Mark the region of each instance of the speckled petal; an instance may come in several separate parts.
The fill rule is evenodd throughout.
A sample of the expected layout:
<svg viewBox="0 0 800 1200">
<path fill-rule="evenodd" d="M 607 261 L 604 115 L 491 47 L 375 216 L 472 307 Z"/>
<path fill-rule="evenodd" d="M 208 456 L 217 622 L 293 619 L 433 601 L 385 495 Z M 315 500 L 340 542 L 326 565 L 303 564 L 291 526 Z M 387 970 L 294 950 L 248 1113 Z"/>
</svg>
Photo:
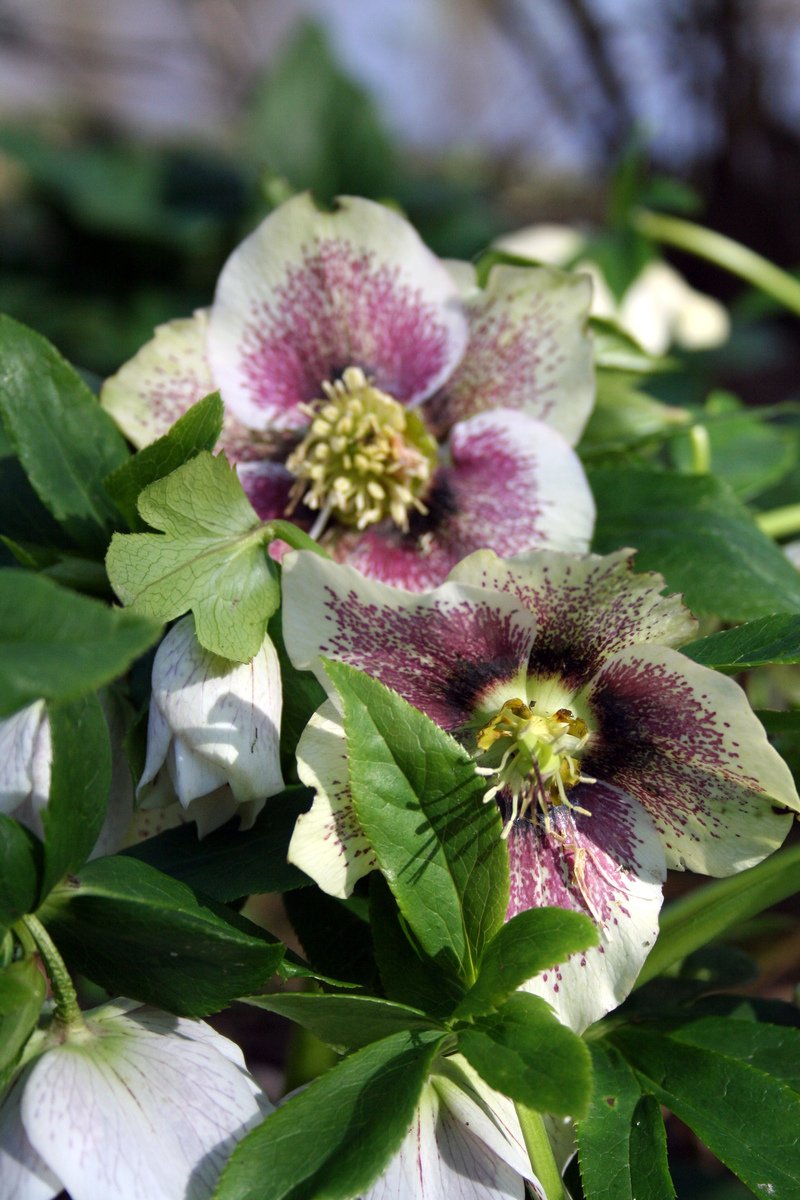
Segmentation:
<svg viewBox="0 0 800 1200">
<path fill-rule="evenodd" d="M 345 737 L 340 717 L 333 703 L 326 701 L 312 718 L 301 736 L 297 749 L 298 772 L 302 782 L 315 790 L 315 799 L 310 810 L 298 817 L 289 847 L 288 860 L 307 874 L 328 894 L 344 898 L 350 894 L 357 880 L 377 867 L 375 855 L 357 820 L 351 799 Z"/>
<path fill-rule="evenodd" d="M 217 389 L 208 361 L 206 347 L 208 311 L 199 309 L 192 317 L 173 320 L 157 327 L 153 337 L 117 373 L 106 380 L 101 391 L 101 402 L 130 442 L 138 449 L 159 438 L 194 404 Z M 263 454 L 255 435 L 226 410 L 223 432 L 219 444 L 234 462 Z"/>
<path fill-rule="evenodd" d="M 328 689 L 332 686 L 320 662 L 320 655 L 349 663 L 398 691 L 408 701 L 449 731 L 459 728 L 470 718 L 481 695 L 499 681 L 518 681 L 518 693 L 524 692 L 525 668 L 535 633 L 535 620 L 511 594 L 492 594 L 467 586 L 448 584 L 422 595 L 401 591 L 364 577 L 351 568 L 324 560 L 309 551 L 287 556 L 284 565 L 283 629 L 287 649 L 295 667 L 313 670 Z"/>
<path fill-rule="evenodd" d="M 550 904 L 590 916 L 600 928 L 601 946 L 570 957 L 567 961 L 526 984 L 525 989 L 546 998 L 566 1024 L 578 1032 L 619 1005 L 631 989 L 657 935 L 665 867 L 663 850 L 654 823 L 635 800 L 605 783 L 581 786 L 570 793 L 571 800 L 592 813 L 589 817 L 560 808 L 552 810 L 552 828 L 550 832 L 526 819 L 515 823 L 508 837 L 510 873 L 509 918 L 529 908 Z"/>
<path fill-rule="evenodd" d="M 238 463 L 237 474 L 250 502 L 261 520 L 282 519 L 286 517 L 290 499 L 290 491 L 295 478 L 282 464 L 266 460 L 256 462 Z M 308 524 L 299 520 L 296 512 L 290 518 L 297 524 Z"/>
<path fill-rule="evenodd" d="M 468 348 L 461 363 L 440 394 L 425 407 L 435 427 L 446 427 L 478 412 L 499 407 L 513 407 L 554 427 L 573 445 L 579 439 L 594 402 L 594 378 L 591 343 L 587 331 L 592 286 L 587 278 L 546 267 L 528 268 L 499 265 L 492 270 L 485 290 L 464 298 L 470 328 Z"/>
<path fill-rule="evenodd" d="M 622 550 L 606 556 L 574 556 L 553 551 L 533 551 L 505 561 L 489 550 L 477 552 L 452 570 L 450 579 L 514 594 L 536 615 L 539 631 L 530 661 L 530 674 L 543 677 L 559 676 L 569 689 L 582 686 L 606 658 L 625 647 L 646 641 L 679 646 L 695 634 L 696 622 L 677 595 L 662 597 L 663 578 L 655 573 L 632 573 L 634 551 Z"/>
<path fill-rule="evenodd" d="M 640 645 L 619 652 L 604 664 L 586 694 L 598 726 L 583 762 L 587 773 L 612 781 L 638 799 L 651 815 L 664 842 L 668 866 L 724 876 L 753 866 L 783 843 L 792 821 L 791 813 L 773 811 L 774 805 L 800 812 L 800 801 L 788 768 L 769 743 L 742 690 L 733 680 L 699 665 L 676 652 L 660 646 Z"/>
<path fill-rule="evenodd" d="M 514 410 L 500 409 L 471 417 L 453 427 L 449 446 L 452 466 L 440 468 L 429 501 L 429 515 L 415 517 L 408 535 L 387 521 L 362 533 L 346 531 L 332 546 L 333 555 L 370 577 L 418 592 L 439 585 L 463 557 L 489 544 L 500 554 L 511 555 L 541 545 L 579 553 L 587 551 L 594 524 L 594 502 L 580 462 L 561 435 L 541 422 Z"/>
<path fill-rule="evenodd" d="M 62 1184 L 32 1147 L 25 1132 L 20 1113 L 20 1103 L 29 1072 L 29 1068 L 21 1074 L 3 1097 L 0 1106 L 0 1200 L 50 1200 L 61 1192 Z"/>
<path fill-rule="evenodd" d="M 209 353 L 213 372 L 227 403 L 243 423 L 258 429 L 293 429 L 308 422 L 297 404 L 321 397 L 323 381 L 337 379 L 347 366 L 360 366 L 378 387 L 405 404 L 428 397 L 450 375 L 464 352 L 468 329 L 453 279 L 405 220 L 379 203 L 350 197 L 340 198 L 335 212 L 321 212 L 306 193 L 291 199 L 268 217 L 231 255 L 219 278 L 209 326 Z"/>
</svg>

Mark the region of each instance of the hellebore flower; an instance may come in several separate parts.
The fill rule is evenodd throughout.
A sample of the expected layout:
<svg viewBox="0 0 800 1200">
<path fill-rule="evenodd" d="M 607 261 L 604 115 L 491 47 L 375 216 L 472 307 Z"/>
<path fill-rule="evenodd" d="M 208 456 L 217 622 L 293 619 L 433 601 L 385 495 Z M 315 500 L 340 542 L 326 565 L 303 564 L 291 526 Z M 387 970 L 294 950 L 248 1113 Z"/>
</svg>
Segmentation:
<svg viewBox="0 0 800 1200">
<path fill-rule="evenodd" d="M 573 451 L 594 401 L 591 347 L 585 330 L 591 291 L 590 280 L 548 268 L 496 267 L 482 290 L 469 264 L 444 264 L 430 252 L 406 220 L 378 203 L 344 196 L 335 212 L 320 212 L 306 194 L 280 206 L 235 250 L 222 270 L 211 309 L 159 327 L 153 339 L 104 386 L 101 401 L 137 448 L 162 435 L 190 404 L 219 388 L 227 414 L 221 443 L 262 519 L 289 516 L 317 536 L 332 555 L 368 575 L 418 591 L 438 583 L 463 555 L 488 543 L 507 555 L 539 544 L 580 551 L 587 548 L 595 512 L 582 467 Z"/>
<path fill-rule="evenodd" d="M 143 809 L 172 805 L 176 797 L 189 819 L 196 820 L 201 837 L 239 814 L 242 828 L 250 828 L 269 797 L 284 790 L 279 751 L 282 690 L 278 653 L 268 636 L 250 663 L 233 663 L 204 649 L 196 638 L 193 618 L 188 616 L 175 623 L 162 642 L 154 658 L 145 768 L 137 789 Z"/>
<path fill-rule="evenodd" d="M 52 750 L 50 724 L 45 703 L 41 699 L 0 721 L 0 812 L 13 817 L 39 837 L 43 837 L 41 814 L 48 802 L 51 784 Z M 110 692 L 102 692 L 99 697 L 109 730 L 112 754 L 112 773 L 106 817 L 92 856 L 113 853 L 121 847 L 133 814 L 133 790 L 128 763 L 123 747 L 126 724 L 120 703 Z"/>
<path fill-rule="evenodd" d="M 692 288 L 676 270 L 664 261 L 654 259 L 646 263 L 619 300 L 615 298 L 601 268 L 591 257 L 591 245 L 578 230 L 569 226 L 544 224 L 526 227 L 497 239 L 497 247 L 511 254 L 541 262 L 561 266 L 571 266 L 590 275 L 594 286 L 592 305 L 593 315 L 615 321 L 652 355 L 662 355 L 674 344 L 686 350 L 710 349 L 724 343 L 729 336 L 730 322 L 726 309 L 716 300 Z"/>
<path fill-rule="evenodd" d="M 655 937 L 665 866 L 724 876 L 754 865 L 782 843 L 792 819 L 772 806 L 800 809 L 790 771 L 769 744 L 738 685 L 674 650 L 693 634 L 695 623 L 678 596 L 663 597 L 661 576 L 631 573 L 632 550 L 601 557 L 535 551 L 506 560 L 482 550 L 460 563 L 441 587 L 420 596 L 397 590 L 308 553 L 288 555 L 284 562 L 284 638 L 294 665 L 314 671 L 331 696 L 304 730 L 297 751 L 301 779 L 318 792 L 312 810 L 297 821 L 288 856 L 330 894 L 345 895 L 376 864 L 350 801 L 346 744 L 332 686 L 322 667 L 321 656 L 349 663 L 393 688 L 469 748 L 503 819 L 510 860 L 510 916 L 533 906 L 554 905 L 588 913 L 600 927 L 601 944 L 530 984 L 578 1031 L 620 1002 L 632 985 Z"/>
<path fill-rule="evenodd" d="M 488 1087 L 460 1056 L 438 1060 L 421 1096 L 411 1129 L 382 1176 L 360 1200 L 523 1200 L 527 1196 L 526 1181 L 532 1186 L 532 1195 L 545 1200 L 544 1193 L 532 1171 L 513 1102 Z"/>
<path fill-rule="evenodd" d="M 246 1070 L 238 1047 L 202 1021 L 181 1019 L 123 999 L 83 1014 L 87 1025 L 74 1030 L 53 1020 L 47 1030 L 33 1035 L 33 1054 L 0 1103 L 0 1200 L 49 1200 L 64 1189 L 76 1200 L 207 1200 L 236 1142 L 270 1110 L 269 1102 Z"/>
</svg>

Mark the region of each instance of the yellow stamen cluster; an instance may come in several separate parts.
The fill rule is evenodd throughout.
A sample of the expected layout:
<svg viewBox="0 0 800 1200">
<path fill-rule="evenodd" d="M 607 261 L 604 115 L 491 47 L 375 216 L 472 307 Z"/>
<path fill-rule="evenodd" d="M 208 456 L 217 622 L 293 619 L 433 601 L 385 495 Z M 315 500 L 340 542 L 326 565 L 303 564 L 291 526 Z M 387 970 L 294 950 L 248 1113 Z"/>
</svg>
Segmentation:
<svg viewBox="0 0 800 1200">
<path fill-rule="evenodd" d="M 360 368 L 348 367 L 337 382 L 322 384 L 326 398 L 306 407 L 311 420 L 306 435 L 285 463 L 297 478 L 291 493 L 290 513 L 300 501 L 320 513 L 322 526 L 330 515 L 360 530 L 390 517 L 401 530 L 408 531 L 410 510 L 427 511 L 422 499 L 429 486 L 436 463 L 436 442 L 427 432 L 421 418 L 372 385 Z"/>
<path fill-rule="evenodd" d="M 503 790 L 511 794 L 511 811 L 502 834 L 507 837 L 515 821 L 525 816 L 531 807 L 540 810 L 546 830 L 550 830 L 549 810 L 562 804 L 579 813 L 590 814 L 569 800 L 567 790 L 580 782 L 591 783 L 596 781 L 580 773 L 579 756 L 588 741 L 589 733 L 586 723 L 566 708 L 560 708 L 550 715 L 534 713 L 535 702 L 530 705 L 517 697 L 505 702 L 493 717 L 477 732 L 476 739 L 477 749 L 487 764 L 476 768 L 481 775 L 496 778 L 496 783 L 485 793 L 484 802 L 489 802 Z"/>
</svg>

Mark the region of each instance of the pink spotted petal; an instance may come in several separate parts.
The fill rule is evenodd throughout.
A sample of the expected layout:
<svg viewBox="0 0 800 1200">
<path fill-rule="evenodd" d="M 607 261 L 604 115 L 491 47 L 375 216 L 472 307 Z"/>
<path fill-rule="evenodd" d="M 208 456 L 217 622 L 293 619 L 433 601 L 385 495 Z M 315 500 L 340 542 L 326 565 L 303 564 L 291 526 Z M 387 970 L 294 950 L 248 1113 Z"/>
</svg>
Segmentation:
<svg viewBox="0 0 800 1200">
<path fill-rule="evenodd" d="M 114 375 L 104 383 L 101 393 L 101 402 L 131 443 L 138 449 L 159 438 L 194 404 L 218 388 L 208 362 L 206 342 L 208 318 L 207 310 L 197 310 L 191 318 L 173 320 L 157 327 L 153 337 Z M 219 445 L 234 462 L 263 455 L 265 450 L 254 433 L 238 422 L 231 412 L 227 411 Z"/>
<path fill-rule="evenodd" d="M 469 321 L 469 344 L 463 359 L 441 393 L 426 406 L 435 427 L 446 427 L 478 412 L 509 406 L 549 424 L 575 445 L 588 418 L 594 399 L 594 378 L 591 343 L 586 332 L 592 288 L 588 278 L 546 267 L 524 268 L 501 265 L 494 267 L 484 291 L 470 291 L 462 298 Z"/>
<path fill-rule="evenodd" d="M 259 517 L 265 521 L 273 519 L 285 519 L 290 502 L 290 491 L 295 478 L 282 464 L 266 460 L 255 462 L 240 463 L 237 468 L 237 475 L 249 500 Z M 298 514 L 294 513 L 291 518 L 297 524 L 307 525 L 307 521 L 298 521 Z"/>
<path fill-rule="evenodd" d="M 791 812 L 775 812 L 773 806 L 800 812 L 800 801 L 788 767 L 769 743 L 742 690 L 731 679 L 699 665 L 673 650 L 654 645 L 641 645 L 622 650 L 604 664 L 586 694 L 597 725 L 584 760 L 585 771 L 616 783 L 647 808 L 664 842 L 668 866 L 724 876 L 757 864 L 784 841 L 792 821 Z"/>
<path fill-rule="evenodd" d="M 655 573 L 634 574 L 632 568 L 634 551 L 622 550 L 604 557 L 589 555 L 579 557 L 552 551 L 533 551 L 505 561 L 487 549 L 471 556 L 451 571 L 450 579 L 516 595 L 537 617 L 539 631 L 530 661 L 530 675 L 546 678 L 558 676 L 569 691 L 583 686 L 602 662 L 622 648 L 647 641 L 677 646 L 692 638 L 697 624 L 678 596 L 662 596 L 663 578 Z"/>
<path fill-rule="evenodd" d="M 325 560 L 309 551 L 287 556 L 283 570 L 283 631 L 288 652 L 296 668 L 313 670 L 324 685 L 332 686 L 320 663 L 320 655 L 346 662 L 387 684 L 447 730 L 459 729 L 471 716 L 481 696 L 500 682 L 515 684 L 516 694 L 524 694 L 526 665 L 535 633 L 535 619 L 510 595 L 492 594 L 467 586 L 446 584 L 422 596 L 397 590 L 363 576 L 351 568 Z"/>
<path fill-rule="evenodd" d="M 289 846 L 288 860 L 309 875 L 325 893 L 342 898 L 350 895 L 357 880 L 377 867 L 375 855 L 360 826 L 354 810 L 350 791 L 345 736 L 340 716 L 334 704 L 328 700 L 314 715 L 301 736 L 297 749 L 298 772 L 302 782 L 315 791 L 315 798 L 310 810 L 298 817 Z"/>
<path fill-rule="evenodd" d="M 339 536 L 332 548 L 334 555 L 370 577 L 418 592 L 439 585 L 460 560 L 479 548 L 490 545 L 500 554 L 510 555 L 535 547 L 551 547 L 578 552 L 587 551 L 594 524 L 594 502 L 580 462 L 561 435 L 541 422 L 508 408 L 476 415 L 454 426 L 450 439 L 451 466 L 440 468 L 428 504 L 429 514 L 414 518 L 408 535 L 388 521 L 359 533 L 349 531 Z"/>
<path fill-rule="evenodd" d="M 591 817 L 573 813 L 562 807 L 552 810 L 552 832 L 526 819 L 514 823 L 508 838 L 510 881 L 509 918 L 529 908 L 550 905 L 575 911 L 591 917 L 600 929 L 600 946 L 578 954 L 526 984 L 524 989 L 539 995 L 552 1004 L 562 1021 L 578 1033 L 620 1004 L 631 989 L 657 935 L 665 867 L 663 850 L 653 822 L 635 800 L 605 783 L 579 786 L 569 794 L 572 801 L 591 812 Z"/>
<path fill-rule="evenodd" d="M 307 194 L 295 197 L 272 213 L 231 255 L 219 279 L 209 326 L 209 357 L 224 399 L 243 423 L 257 429 L 293 429 L 308 423 L 298 404 L 322 397 L 322 382 L 339 378 L 347 366 L 360 366 L 377 386 L 405 404 L 427 397 L 449 377 L 464 352 L 468 330 L 456 287 L 448 272 L 405 220 L 384 206 L 367 200 L 342 197 L 335 212 L 321 212 Z"/>
</svg>

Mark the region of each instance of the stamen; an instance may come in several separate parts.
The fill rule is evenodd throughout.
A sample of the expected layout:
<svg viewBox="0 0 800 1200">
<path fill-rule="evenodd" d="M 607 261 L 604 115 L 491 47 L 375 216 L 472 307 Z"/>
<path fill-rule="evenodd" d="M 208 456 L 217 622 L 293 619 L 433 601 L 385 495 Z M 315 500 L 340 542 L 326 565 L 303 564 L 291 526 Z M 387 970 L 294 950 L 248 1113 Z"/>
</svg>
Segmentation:
<svg viewBox="0 0 800 1200">
<path fill-rule="evenodd" d="M 424 502 L 437 462 L 437 444 L 427 431 L 421 417 L 375 387 L 359 367 L 348 367 L 339 380 L 321 385 L 326 398 L 301 407 L 310 422 L 306 435 L 287 460 L 287 468 L 296 475 L 286 515 L 290 515 L 301 501 L 311 510 L 319 510 L 322 516 L 314 523 L 312 536 L 320 536 L 331 516 L 360 530 L 389 518 L 403 531 L 408 532 L 410 511 L 428 513 Z"/>
</svg>

